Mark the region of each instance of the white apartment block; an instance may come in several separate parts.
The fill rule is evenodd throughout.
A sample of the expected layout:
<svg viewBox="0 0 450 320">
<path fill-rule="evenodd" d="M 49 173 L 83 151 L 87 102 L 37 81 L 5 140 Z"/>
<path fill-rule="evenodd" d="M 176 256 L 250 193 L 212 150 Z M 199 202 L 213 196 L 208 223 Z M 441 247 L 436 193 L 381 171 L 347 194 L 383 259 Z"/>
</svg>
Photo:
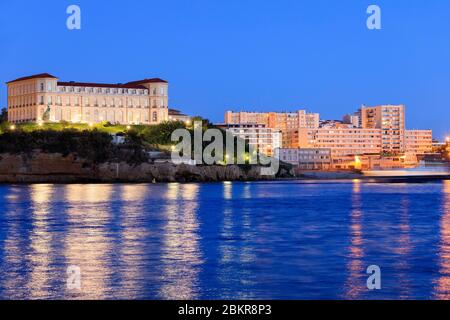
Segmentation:
<svg viewBox="0 0 450 320">
<path fill-rule="evenodd" d="M 282 161 L 296 166 L 301 169 L 305 169 L 316 170 L 318 169 L 322 170 L 331 168 L 332 158 L 332 154 L 331 149 L 323 148 L 300 148 L 296 149 L 288 148 L 283 148 L 275 150 L 275 157 Z"/>
<path fill-rule="evenodd" d="M 281 148 L 282 140 L 282 134 L 279 130 L 268 128 L 262 124 L 228 124 L 226 125 L 222 125 L 221 127 L 230 132 L 235 136 L 247 141 L 249 145 L 255 148 L 260 152 L 266 156 L 270 156 L 274 155 L 274 150 Z"/>
<path fill-rule="evenodd" d="M 168 120 L 168 82 L 158 78 L 147 79 L 120 84 L 87 83 L 73 82 L 61 82 L 55 77 L 49 74 L 39 74 L 21 78 L 8 82 L 8 120 L 13 123 L 36 122 L 56 122 L 65 121 L 79 123 L 96 123 L 104 121 L 108 121 L 114 124 L 157 124 Z"/>
</svg>

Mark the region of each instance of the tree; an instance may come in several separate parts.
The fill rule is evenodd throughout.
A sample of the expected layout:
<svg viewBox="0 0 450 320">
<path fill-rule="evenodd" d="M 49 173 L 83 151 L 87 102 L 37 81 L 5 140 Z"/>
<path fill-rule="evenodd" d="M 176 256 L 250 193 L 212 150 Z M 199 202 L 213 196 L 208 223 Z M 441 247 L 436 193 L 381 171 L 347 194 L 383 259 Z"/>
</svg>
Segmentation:
<svg viewBox="0 0 450 320">
<path fill-rule="evenodd" d="M 8 118 L 7 108 L 6 110 L 6 108 L 2 108 L 0 114 L 0 123 L 7 122 Z"/>
</svg>

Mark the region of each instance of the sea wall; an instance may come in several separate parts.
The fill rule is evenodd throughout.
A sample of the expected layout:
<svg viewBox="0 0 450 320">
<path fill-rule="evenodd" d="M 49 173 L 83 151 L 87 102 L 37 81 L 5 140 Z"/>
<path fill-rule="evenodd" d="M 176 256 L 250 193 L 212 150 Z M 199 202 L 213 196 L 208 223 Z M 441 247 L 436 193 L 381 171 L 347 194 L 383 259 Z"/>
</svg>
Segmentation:
<svg viewBox="0 0 450 320">
<path fill-rule="evenodd" d="M 363 177 L 361 173 L 358 173 L 353 171 L 347 170 L 349 171 L 303 171 L 298 173 L 298 177 L 303 179 L 322 180 L 340 180 L 345 179 L 343 180 L 354 179 L 359 179 Z"/>
<path fill-rule="evenodd" d="M 275 176 L 261 176 L 261 166 L 239 166 L 235 165 L 225 166 L 200 166 L 176 165 L 169 163 L 144 163 L 137 165 L 132 165 L 125 163 L 105 163 L 97 165 L 71 154 L 64 156 L 60 154 L 51 153 L 34 152 L 30 154 L 0 154 L 0 183 L 66 183 L 89 182 L 201 182 L 271 180 Z M 285 171 L 280 176 L 289 177 L 292 173 Z"/>
</svg>

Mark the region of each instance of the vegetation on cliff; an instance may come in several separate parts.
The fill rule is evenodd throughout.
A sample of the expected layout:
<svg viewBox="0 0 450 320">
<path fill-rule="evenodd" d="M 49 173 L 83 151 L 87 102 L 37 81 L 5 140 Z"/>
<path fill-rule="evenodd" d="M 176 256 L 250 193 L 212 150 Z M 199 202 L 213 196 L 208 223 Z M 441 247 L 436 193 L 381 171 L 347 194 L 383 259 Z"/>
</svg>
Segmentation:
<svg viewBox="0 0 450 320">
<path fill-rule="evenodd" d="M 85 130 L 81 131 L 72 129 L 66 129 L 59 131 L 42 129 L 31 132 L 20 130 L 9 130 L 0 135 L 0 153 L 21 154 L 30 154 L 34 151 L 38 150 L 45 153 L 59 153 L 65 156 L 71 154 L 75 154 L 82 158 L 95 163 L 101 163 L 111 161 L 124 161 L 128 163 L 141 163 L 147 161 L 147 157 L 141 146 L 140 139 L 133 133 L 127 136 L 125 145 L 114 145 L 110 134 L 96 130 Z"/>
</svg>

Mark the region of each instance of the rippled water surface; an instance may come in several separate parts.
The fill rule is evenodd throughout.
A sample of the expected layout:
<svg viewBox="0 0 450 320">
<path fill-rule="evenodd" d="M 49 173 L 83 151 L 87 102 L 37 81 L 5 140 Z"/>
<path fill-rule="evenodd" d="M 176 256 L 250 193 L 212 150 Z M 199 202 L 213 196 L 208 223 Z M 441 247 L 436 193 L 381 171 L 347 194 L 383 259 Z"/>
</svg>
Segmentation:
<svg viewBox="0 0 450 320">
<path fill-rule="evenodd" d="M 425 299 L 450 298 L 450 181 L 427 184 L 366 184 L 356 181 L 320 183 L 311 182 L 128 185 L 0 185 L 0 298 L 65 299 L 294 299 Z M 370 292 L 366 286 L 366 267 L 379 264 L 382 272 L 382 290 Z M 81 290 L 67 289 L 67 269 L 71 265 L 81 269 Z"/>
</svg>

